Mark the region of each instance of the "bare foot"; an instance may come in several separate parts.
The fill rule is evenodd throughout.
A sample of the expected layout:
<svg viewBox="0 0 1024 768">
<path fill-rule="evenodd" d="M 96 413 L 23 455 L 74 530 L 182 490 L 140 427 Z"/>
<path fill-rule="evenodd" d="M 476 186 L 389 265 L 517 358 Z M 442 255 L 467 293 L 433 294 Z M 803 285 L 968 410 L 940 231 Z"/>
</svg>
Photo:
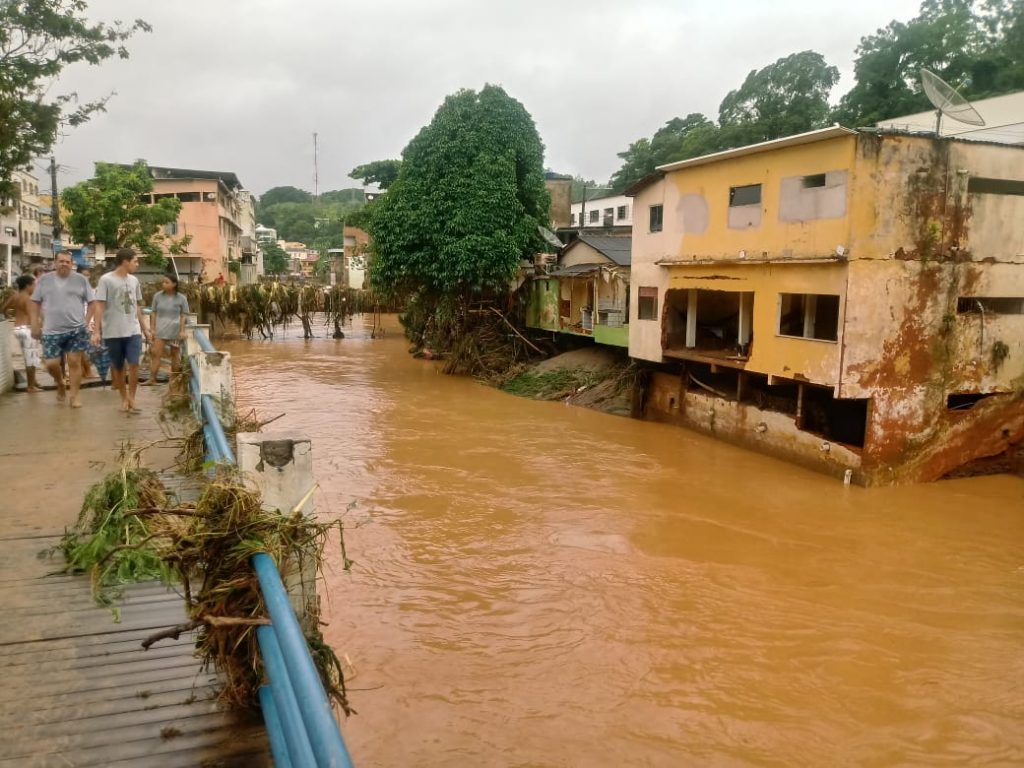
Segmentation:
<svg viewBox="0 0 1024 768">
<path fill-rule="evenodd" d="M 128 412 L 130 410 L 131 406 L 127 400 L 122 399 L 121 405 L 120 406 L 120 410 L 124 412 Z"/>
<path fill-rule="evenodd" d="M 27 387 L 26 390 L 27 393 L 35 393 L 43 391 L 41 387 L 35 386 L 31 386 L 33 387 Z"/>
<path fill-rule="evenodd" d="M 77 397 L 70 400 L 70 408 L 82 408 L 82 403 Z"/>
<path fill-rule="evenodd" d="M 57 381 L 57 401 L 63 403 L 66 398 L 66 389 L 64 385 L 63 381 Z"/>
</svg>

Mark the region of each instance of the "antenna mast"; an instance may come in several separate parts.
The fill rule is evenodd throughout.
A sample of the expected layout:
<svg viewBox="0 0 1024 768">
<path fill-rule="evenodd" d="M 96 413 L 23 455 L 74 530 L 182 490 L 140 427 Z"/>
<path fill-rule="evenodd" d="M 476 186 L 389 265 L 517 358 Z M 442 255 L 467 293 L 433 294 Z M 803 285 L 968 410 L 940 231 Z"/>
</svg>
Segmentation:
<svg viewBox="0 0 1024 768">
<path fill-rule="evenodd" d="M 314 131 L 313 136 L 314 158 L 314 197 L 317 201 L 319 198 L 318 160 L 318 133 Z"/>
</svg>

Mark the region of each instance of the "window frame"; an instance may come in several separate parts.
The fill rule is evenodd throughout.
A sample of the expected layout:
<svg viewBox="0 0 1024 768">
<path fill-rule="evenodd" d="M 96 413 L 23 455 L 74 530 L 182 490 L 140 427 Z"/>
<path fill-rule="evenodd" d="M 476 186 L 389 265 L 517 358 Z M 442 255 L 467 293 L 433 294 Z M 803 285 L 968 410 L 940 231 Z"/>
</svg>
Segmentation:
<svg viewBox="0 0 1024 768">
<path fill-rule="evenodd" d="M 664 225 L 664 205 L 660 203 L 649 206 L 649 232 L 653 233 L 663 231 Z M 655 213 L 657 210 L 657 226 L 655 226 Z"/>
</svg>

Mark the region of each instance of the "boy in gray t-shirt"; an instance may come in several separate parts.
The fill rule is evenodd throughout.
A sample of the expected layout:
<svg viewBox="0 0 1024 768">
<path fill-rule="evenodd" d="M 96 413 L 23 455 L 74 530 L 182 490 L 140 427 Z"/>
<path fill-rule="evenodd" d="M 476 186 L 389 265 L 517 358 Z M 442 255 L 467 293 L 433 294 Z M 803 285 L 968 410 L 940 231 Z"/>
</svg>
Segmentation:
<svg viewBox="0 0 1024 768">
<path fill-rule="evenodd" d="M 142 298 L 141 286 L 133 274 L 138 267 L 138 256 L 132 248 L 122 248 L 115 253 L 115 270 L 102 276 L 97 285 L 93 315 L 95 322 L 93 340 L 95 344 L 102 338 L 110 357 L 113 384 L 122 397 L 122 410 L 131 413 L 139 412 L 135 407 L 135 398 L 138 381 L 138 370 L 142 349 L 142 337 L 151 338 L 150 330 L 145 323 L 141 304 Z"/>
</svg>

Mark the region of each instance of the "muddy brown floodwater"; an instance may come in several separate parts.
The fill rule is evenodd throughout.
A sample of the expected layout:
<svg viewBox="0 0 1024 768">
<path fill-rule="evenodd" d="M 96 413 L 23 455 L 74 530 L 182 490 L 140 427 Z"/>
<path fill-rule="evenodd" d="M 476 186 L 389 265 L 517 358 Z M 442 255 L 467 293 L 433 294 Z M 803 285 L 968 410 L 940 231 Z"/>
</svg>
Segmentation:
<svg viewBox="0 0 1024 768">
<path fill-rule="evenodd" d="M 320 514 L 345 517 L 352 572 L 342 572 L 336 550 L 327 577 L 326 637 L 355 667 L 351 696 L 358 713 L 343 724 L 357 766 L 772 766 L 1024 765 L 1024 480 L 1001 475 L 906 488 L 865 490 L 680 429 L 515 397 L 437 371 L 433 364 L 411 359 L 394 321 L 385 340 L 371 340 L 358 318 L 345 341 L 288 339 L 222 344 L 233 353 L 239 398 L 268 416 L 286 412 L 275 428 L 303 431 L 313 439 Z"/>
</svg>

